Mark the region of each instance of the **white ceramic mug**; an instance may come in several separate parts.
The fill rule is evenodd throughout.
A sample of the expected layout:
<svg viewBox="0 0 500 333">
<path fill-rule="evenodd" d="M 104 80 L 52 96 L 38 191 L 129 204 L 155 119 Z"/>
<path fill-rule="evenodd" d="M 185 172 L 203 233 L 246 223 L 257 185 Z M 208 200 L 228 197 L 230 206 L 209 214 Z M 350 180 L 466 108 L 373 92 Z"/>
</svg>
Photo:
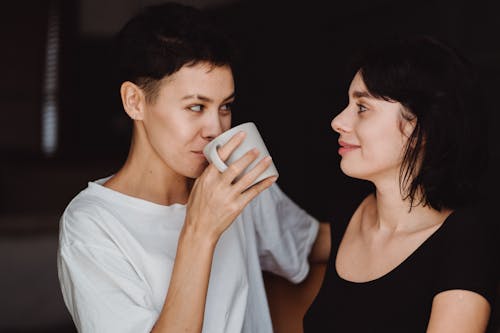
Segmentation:
<svg viewBox="0 0 500 333">
<path fill-rule="evenodd" d="M 254 148 L 258 148 L 259 155 L 236 179 L 236 181 L 253 168 L 261 160 L 265 157 L 270 155 L 268 150 L 256 126 L 253 122 L 247 122 L 231 128 L 215 138 L 205 146 L 203 152 L 208 161 L 213 164 L 220 172 L 224 172 L 229 167 L 227 166 L 242 157 L 247 152 Z M 224 163 L 218 154 L 217 149 L 229 141 L 231 137 L 240 131 L 244 131 L 246 134 L 244 141 L 234 150 Z M 280 176 L 273 161 L 264 172 L 257 177 L 257 178 L 250 186 L 255 184 L 266 178 L 273 176 Z"/>
</svg>

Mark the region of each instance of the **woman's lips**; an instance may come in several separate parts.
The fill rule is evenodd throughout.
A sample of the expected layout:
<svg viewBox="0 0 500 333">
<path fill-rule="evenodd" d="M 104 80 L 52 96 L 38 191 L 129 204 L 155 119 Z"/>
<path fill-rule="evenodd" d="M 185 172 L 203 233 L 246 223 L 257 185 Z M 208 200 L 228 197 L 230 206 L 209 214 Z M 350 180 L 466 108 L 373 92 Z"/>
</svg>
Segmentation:
<svg viewBox="0 0 500 333">
<path fill-rule="evenodd" d="M 341 155 L 341 156 L 347 153 L 356 149 L 361 148 L 359 147 L 361 146 L 352 144 L 339 140 L 339 144 L 340 146 L 338 150 L 339 155 Z"/>
<path fill-rule="evenodd" d="M 203 158 L 205 158 L 205 154 L 204 156 L 203 151 L 190 151 L 193 153 L 198 157 Z"/>
</svg>

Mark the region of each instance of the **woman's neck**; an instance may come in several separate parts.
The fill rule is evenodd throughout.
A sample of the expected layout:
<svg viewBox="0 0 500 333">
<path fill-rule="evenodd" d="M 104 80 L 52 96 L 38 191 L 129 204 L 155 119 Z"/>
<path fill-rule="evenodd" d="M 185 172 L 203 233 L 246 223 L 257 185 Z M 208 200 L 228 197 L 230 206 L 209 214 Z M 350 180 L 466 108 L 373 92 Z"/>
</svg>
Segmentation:
<svg viewBox="0 0 500 333">
<path fill-rule="evenodd" d="M 391 188 L 381 188 L 377 187 L 375 198 L 374 213 L 376 217 L 374 222 L 376 227 L 387 230 L 389 232 L 402 232 L 407 233 L 416 232 L 441 225 L 451 212 L 448 208 L 440 211 L 434 209 L 428 205 L 424 205 L 417 199 L 414 206 L 411 206 L 410 199 L 404 199 L 398 185 Z"/>
</svg>

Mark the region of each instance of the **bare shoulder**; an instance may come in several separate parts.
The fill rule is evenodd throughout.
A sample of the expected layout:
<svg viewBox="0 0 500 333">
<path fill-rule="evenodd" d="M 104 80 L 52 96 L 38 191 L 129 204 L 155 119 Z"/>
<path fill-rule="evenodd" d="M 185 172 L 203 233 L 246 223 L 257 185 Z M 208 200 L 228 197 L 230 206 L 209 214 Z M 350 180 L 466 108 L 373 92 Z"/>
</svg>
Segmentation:
<svg viewBox="0 0 500 333">
<path fill-rule="evenodd" d="M 353 213 L 349 220 L 348 224 L 346 228 L 346 233 L 344 233 L 348 236 L 343 238 L 349 238 L 349 235 L 352 235 L 352 233 L 360 230 L 360 225 L 363 220 L 365 225 L 367 221 L 374 221 L 377 215 L 377 202 L 375 194 L 371 193 L 365 197 L 353 211 Z"/>
<path fill-rule="evenodd" d="M 436 295 L 433 300 L 431 314 L 427 332 L 429 333 L 438 332 L 442 333 L 451 332 L 458 333 L 463 332 L 471 333 L 478 332 L 485 332 L 490 315 L 490 305 L 486 299 L 481 295 L 475 292 L 466 290 L 455 289 L 444 291 Z"/>
</svg>

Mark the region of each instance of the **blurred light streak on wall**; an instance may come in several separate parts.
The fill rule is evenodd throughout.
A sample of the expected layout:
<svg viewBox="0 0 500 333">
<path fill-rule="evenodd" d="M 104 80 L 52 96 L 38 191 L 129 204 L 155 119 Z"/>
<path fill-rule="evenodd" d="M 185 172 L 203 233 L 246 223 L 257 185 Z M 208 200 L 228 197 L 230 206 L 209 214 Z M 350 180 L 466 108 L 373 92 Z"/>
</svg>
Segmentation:
<svg viewBox="0 0 500 333">
<path fill-rule="evenodd" d="M 49 7 L 45 63 L 45 68 L 43 82 L 43 91 L 41 131 L 41 145 L 42 153 L 47 157 L 53 156 L 56 152 L 58 147 L 58 127 L 59 123 L 58 112 L 58 96 L 59 90 L 58 86 L 59 64 L 60 32 L 60 25 L 59 0 L 51 0 Z"/>
</svg>

